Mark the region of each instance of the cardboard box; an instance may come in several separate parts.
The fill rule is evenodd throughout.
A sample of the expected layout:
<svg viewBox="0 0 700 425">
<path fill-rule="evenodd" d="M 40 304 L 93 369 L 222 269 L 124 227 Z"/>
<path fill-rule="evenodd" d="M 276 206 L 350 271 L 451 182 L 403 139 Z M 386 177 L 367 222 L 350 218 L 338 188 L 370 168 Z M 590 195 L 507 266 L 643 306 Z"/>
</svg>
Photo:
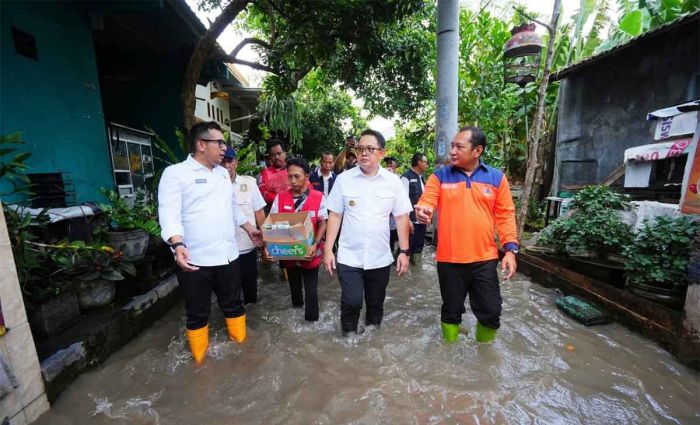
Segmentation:
<svg viewBox="0 0 700 425">
<path fill-rule="evenodd" d="M 306 254 L 313 243 L 315 235 L 309 212 L 295 212 L 293 213 L 271 213 L 266 219 L 263 225 L 262 233 L 268 251 L 271 257 L 282 260 L 304 260 Z M 291 226 L 287 229 L 266 229 L 266 224 L 272 224 L 287 221 Z"/>
</svg>

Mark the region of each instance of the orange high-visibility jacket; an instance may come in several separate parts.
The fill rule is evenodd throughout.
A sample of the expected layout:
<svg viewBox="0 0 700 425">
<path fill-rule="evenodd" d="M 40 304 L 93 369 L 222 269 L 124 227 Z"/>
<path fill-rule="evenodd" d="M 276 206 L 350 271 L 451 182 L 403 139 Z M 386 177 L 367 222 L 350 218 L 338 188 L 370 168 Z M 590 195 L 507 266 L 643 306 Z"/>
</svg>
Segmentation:
<svg viewBox="0 0 700 425">
<path fill-rule="evenodd" d="M 496 230 L 504 249 L 518 248 L 515 209 L 507 179 L 502 172 L 481 162 L 470 177 L 462 170 L 453 166 L 447 166 L 438 170 L 429 178 L 422 195 L 417 205 L 435 207 L 438 215 L 438 247 L 436 257 L 437 262 L 469 263 L 499 258 L 495 238 Z"/>
</svg>

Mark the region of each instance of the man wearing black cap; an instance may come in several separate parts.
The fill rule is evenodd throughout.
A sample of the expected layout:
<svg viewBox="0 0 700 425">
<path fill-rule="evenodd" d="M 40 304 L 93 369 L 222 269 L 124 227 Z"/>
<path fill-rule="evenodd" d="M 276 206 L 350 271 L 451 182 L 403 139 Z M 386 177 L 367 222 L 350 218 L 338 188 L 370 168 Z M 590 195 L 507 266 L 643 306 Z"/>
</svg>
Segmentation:
<svg viewBox="0 0 700 425">
<path fill-rule="evenodd" d="M 236 152 L 232 147 L 228 147 L 223 160 L 222 165 L 227 169 L 233 185 L 234 191 L 238 205 L 250 223 L 255 223 L 260 230 L 265 219 L 264 208 L 266 204 L 259 189 L 255 178 L 237 174 L 238 161 Z M 257 303 L 257 247 L 244 230 L 237 226 L 236 231 L 236 240 L 238 245 L 241 274 L 241 284 L 243 295 L 243 304 Z"/>
</svg>

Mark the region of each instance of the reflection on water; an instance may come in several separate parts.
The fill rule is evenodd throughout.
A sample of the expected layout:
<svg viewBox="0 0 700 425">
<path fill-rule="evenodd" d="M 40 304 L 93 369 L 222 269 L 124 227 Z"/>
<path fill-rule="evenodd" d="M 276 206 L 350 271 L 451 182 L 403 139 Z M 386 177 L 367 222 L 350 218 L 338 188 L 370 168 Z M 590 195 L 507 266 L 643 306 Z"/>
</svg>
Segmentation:
<svg viewBox="0 0 700 425">
<path fill-rule="evenodd" d="M 249 338 L 242 346 L 227 341 L 224 320 L 218 313 L 213 316 L 210 350 L 202 368 L 193 366 L 184 336 L 184 307 L 180 305 L 96 370 L 80 376 L 37 423 L 42 424 L 397 424 L 581 423 L 668 424 L 700 423 L 700 375 L 676 362 L 669 354 L 650 341 L 616 324 L 586 328 L 562 315 L 554 305 L 557 292 L 537 286 L 521 276 L 503 284 L 504 306 L 501 331 L 493 345 L 479 345 L 473 340 L 475 318 L 467 312 L 458 344 L 441 344 L 439 321 L 440 298 L 435 265 L 427 262 L 419 269 L 413 267 L 409 277 L 393 278 L 388 289 L 385 320 L 381 329 L 369 328 L 355 338 L 342 338 L 339 329 L 339 284 L 322 271 L 319 286 L 321 305 L 320 321 L 311 324 L 303 321 L 303 309 L 292 309 L 287 285 L 276 281 L 274 271 L 265 271 L 259 304 L 248 308 Z"/>
</svg>

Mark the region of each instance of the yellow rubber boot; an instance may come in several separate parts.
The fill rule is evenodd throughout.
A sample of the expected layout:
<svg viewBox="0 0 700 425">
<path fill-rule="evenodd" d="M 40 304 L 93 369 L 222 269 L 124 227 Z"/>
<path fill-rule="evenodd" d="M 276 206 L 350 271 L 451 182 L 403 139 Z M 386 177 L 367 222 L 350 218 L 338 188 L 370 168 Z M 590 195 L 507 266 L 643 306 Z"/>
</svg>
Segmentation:
<svg viewBox="0 0 700 425">
<path fill-rule="evenodd" d="M 235 340 L 236 342 L 241 343 L 246 339 L 246 318 L 245 314 L 239 317 L 231 318 L 225 318 L 226 323 L 229 337 L 231 340 Z"/>
<path fill-rule="evenodd" d="M 201 364 L 205 358 L 209 342 L 208 325 L 201 328 L 194 330 L 186 329 L 186 332 L 191 352 L 196 364 Z"/>
</svg>

